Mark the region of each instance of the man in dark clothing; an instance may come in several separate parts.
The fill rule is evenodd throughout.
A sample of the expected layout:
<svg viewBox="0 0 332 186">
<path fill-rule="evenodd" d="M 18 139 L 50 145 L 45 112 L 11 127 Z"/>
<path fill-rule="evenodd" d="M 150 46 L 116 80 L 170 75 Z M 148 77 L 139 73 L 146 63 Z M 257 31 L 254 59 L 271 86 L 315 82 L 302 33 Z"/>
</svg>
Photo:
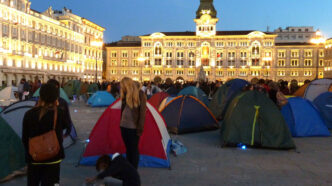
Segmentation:
<svg viewBox="0 0 332 186">
<path fill-rule="evenodd" d="M 108 155 L 104 155 L 100 157 L 97 161 L 96 168 L 98 172 L 101 172 L 95 177 L 91 178 L 87 178 L 86 181 L 90 183 L 95 181 L 98 179 L 103 179 L 110 176 L 123 181 L 123 186 L 140 186 L 140 178 L 137 170 L 122 156 L 117 153 L 113 155 L 112 160 L 111 159 Z"/>
</svg>

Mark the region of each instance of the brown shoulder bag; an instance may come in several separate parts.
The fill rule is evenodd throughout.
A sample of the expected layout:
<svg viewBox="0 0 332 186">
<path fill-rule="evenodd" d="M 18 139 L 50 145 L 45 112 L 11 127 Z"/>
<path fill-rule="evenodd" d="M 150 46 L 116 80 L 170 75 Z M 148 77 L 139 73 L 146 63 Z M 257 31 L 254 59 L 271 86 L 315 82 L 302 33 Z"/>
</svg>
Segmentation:
<svg viewBox="0 0 332 186">
<path fill-rule="evenodd" d="M 59 142 L 55 131 L 57 120 L 57 108 L 55 108 L 54 113 L 54 118 L 53 129 L 50 131 L 39 136 L 34 137 L 29 139 L 29 153 L 34 161 L 39 162 L 43 161 L 48 160 L 59 154 L 60 148 Z"/>
</svg>

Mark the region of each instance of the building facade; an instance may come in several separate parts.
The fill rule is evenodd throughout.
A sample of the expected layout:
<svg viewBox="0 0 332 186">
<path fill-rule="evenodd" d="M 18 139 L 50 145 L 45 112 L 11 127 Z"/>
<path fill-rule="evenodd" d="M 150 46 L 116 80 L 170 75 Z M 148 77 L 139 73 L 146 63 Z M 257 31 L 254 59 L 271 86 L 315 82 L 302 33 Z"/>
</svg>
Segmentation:
<svg viewBox="0 0 332 186">
<path fill-rule="evenodd" d="M 51 78 L 55 78 L 61 81 L 83 78 L 86 73 L 91 73 L 87 70 L 93 69 L 90 65 L 90 56 L 93 57 L 93 52 L 91 56 L 86 50 L 89 46 L 86 41 L 87 37 L 90 33 L 90 27 L 98 27 L 98 32 L 93 32 L 96 39 L 102 41 L 104 29 L 96 24 L 92 25 L 84 19 L 71 13 L 71 10 L 65 8 L 61 11 L 52 10 L 51 7 L 43 13 L 30 9 L 31 2 L 28 0 L 1 0 L 0 6 L 0 85 L 16 85 L 22 77 L 33 81 L 36 77 L 44 82 Z M 102 72 L 101 66 L 103 61 L 98 57 L 98 64 L 100 77 Z M 97 51 L 97 55 L 102 52 L 101 47 L 92 47 L 92 51 Z M 86 77 L 86 80 L 93 80 Z"/>
<path fill-rule="evenodd" d="M 322 47 L 308 43 L 294 42 L 276 43 L 278 35 L 274 33 L 251 30 L 247 31 L 216 31 L 216 25 L 218 20 L 216 11 L 211 0 L 202 0 L 199 8 L 196 13 L 196 32 L 159 32 L 148 35 L 140 36 L 141 41 L 131 42 L 122 41 L 106 45 L 106 80 L 119 80 L 125 76 L 129 76 L 136 80 L 147 81 L 152 81 L 157 77 L 165 80 L 168 78 L 172 80 L 197 81 L 199 72 L 203 69 L 209 81 L 226 81 L 230 79 L 239 78 L 249 80 L 253 78 L 271 79 L 277 81 L 281 79 L 286 80 L 298 80 L 301 85 L 307 79 L 311 80 L 316 77 L 317 51 L 323 54 L 319 56 L 319 60 L 318 73 L 323 77 L 324 52 Z"/>
<path fill-rule="evenodd" d="M 299 43 L 309 43 L 312 38 L 314 37 L 316 32 L 312 26 L 306 27 L 288 27 L 285 29 L 279 28 L 274 31 L 275 34 L 279 36 L 276 39 L 276 43 L 288 43 L 292 42 Z"/>
<path fill-rule="evenodd" d="M 325 46 L 325 61 L 324 74 L 326 78 L 332 78 L 332 38 L 331 38 L 327 40 Z"/>
</svg>

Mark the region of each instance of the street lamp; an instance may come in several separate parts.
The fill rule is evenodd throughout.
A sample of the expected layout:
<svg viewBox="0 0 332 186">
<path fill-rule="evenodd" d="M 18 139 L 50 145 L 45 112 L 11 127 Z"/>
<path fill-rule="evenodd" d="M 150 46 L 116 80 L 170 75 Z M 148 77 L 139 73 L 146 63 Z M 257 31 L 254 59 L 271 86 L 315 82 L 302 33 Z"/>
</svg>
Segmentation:
<svg viewBox="0 0 332 186">
<path fill-rule="evenodd" d="M 310 42 L 317 45 L 317 56 L 316 61 L 317 59 L 316 63 L 317 61 L 316 66 L 316 79 L 318 79 L 319 75 L 318 77 L 319 69 L 319 47 L 320 45 L 325 43 L 326 41 L 322 36 L 321 32 L 318 30 L 315 35 L 316 36 L 312 38 Z"/>
<path fill-rule="evenodd" d="M 91 44 L 91 46 L 96 47 L 98 50 L 98 48 L 102 47 L 103 43 L 102 41 L 92 41 Z M 97 73 L 98 67 L 98 61 L 97 50 L 96 51 L 96 60 L 95 69 L 96 67 L 95 74 L 95 82 L 96 84 L 98 80 L 97 79 L 98 71 Z"/>
<path fill-rule="evenodd" d="M 143 82 L 143 63 L 146 59 L 143 55 L 139 55 L 141 56 L 137 58 L 139 59 L 137 59 L 140 63 L 141 70 L 140 77 L 140 81 Z"/>
</svg>

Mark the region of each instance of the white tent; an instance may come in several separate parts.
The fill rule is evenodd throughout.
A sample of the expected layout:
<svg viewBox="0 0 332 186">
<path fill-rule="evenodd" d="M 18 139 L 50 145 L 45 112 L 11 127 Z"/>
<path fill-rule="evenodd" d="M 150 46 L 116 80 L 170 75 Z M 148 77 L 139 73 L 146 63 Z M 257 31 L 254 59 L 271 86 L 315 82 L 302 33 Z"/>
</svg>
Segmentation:
<svg viewBox="0 0 332 186">
<path fill-rule="evenodd" d="M 17 87 L 9 86 L 11 87 L 7 87 L 0 91 L 0 106 L 7 106 L 17 101 L 17 98 L 15 96 L 15 92 L 19 91 Z"/>
<path fill-rule="evenodd" d="M 332 86 L 332 79 L 317 79 L 319 80 L 315 80 L 310 83 L 306 90 L 304 97 L 305 98 L 311 101 L 315 101 L 313 100 L 318 97 L 321 94 L 329 91 L 329 90 Z"/>
</svg>

